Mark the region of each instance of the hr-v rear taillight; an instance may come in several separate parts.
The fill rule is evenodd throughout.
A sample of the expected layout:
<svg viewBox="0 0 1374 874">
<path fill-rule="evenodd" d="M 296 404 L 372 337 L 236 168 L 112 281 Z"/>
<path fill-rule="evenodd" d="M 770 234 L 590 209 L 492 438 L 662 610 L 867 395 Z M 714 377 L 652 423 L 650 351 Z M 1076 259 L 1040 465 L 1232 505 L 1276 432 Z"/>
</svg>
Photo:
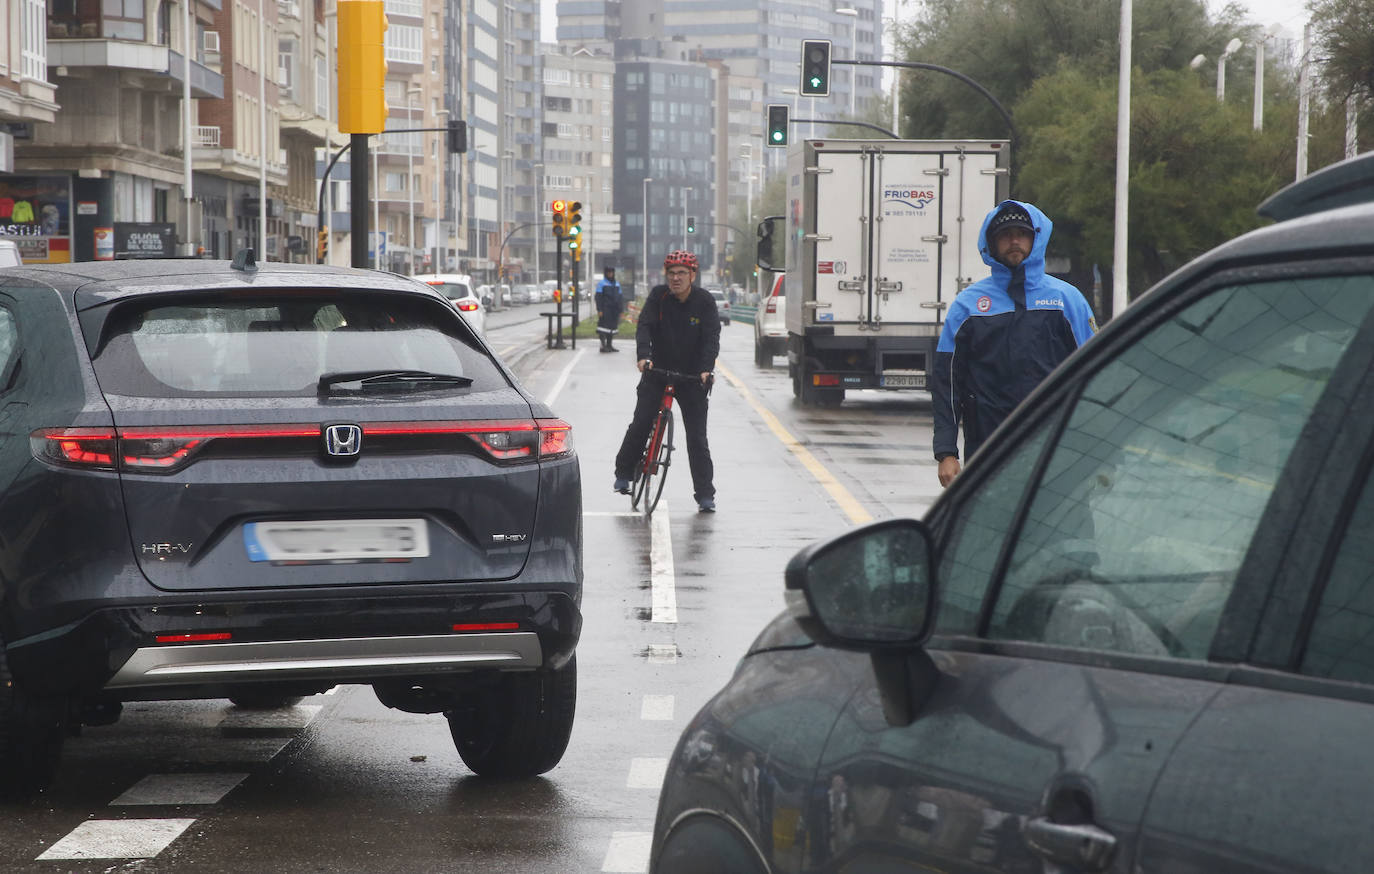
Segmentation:
<svg viewBox="0 0 1374 874">
<path fill-rule="evenodd" d="M 40 429 L 29 435 L 33 457 L 48 463 L 94 470 L 116 470 L 145 473 L 173 473 L 184 468 L 216 441 L 232 440 L 239 443 L 269 439 L 298 438 L 322 441 L 320 424 L 285 424 L 254 426 L 87 428 L 62 428 Z M 503 464 L 551 460 L 573 454 L 571 427 L 561 419 L 516 420 L 363 423 L 363 453 L 367 454 L 370 438 L 441 437 L 448 435 L 467 440 L 489 459 Z"/>
</svg>

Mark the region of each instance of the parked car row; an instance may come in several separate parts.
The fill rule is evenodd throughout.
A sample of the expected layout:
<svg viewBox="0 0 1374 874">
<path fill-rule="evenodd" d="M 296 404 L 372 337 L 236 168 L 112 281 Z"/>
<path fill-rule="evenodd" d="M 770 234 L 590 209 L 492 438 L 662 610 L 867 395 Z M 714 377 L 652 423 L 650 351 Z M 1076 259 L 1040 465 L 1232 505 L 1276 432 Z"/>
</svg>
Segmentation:
<svg viewBox="0 0 1374 874">
<path fill-rule="evenodd" d="M 1374 857 L 1374 833 L 1362 826 L 1374 776 L 1374 472 L 1374 202 L 1374 152 L 1313 173 L 1260 206 L 1276 223 L 1222 245 L 1173 274 L 1115 317 L 1030 396 L 979 450 L 922 520 L 885 519 L 800 551 L 783 574 L 787 609 L 759 634 L 726 686 L 687 725 L 665 774 L 650 858 L 653 874 L 778 874 L 809 871 L 1364 872 Z"/>
</svg>

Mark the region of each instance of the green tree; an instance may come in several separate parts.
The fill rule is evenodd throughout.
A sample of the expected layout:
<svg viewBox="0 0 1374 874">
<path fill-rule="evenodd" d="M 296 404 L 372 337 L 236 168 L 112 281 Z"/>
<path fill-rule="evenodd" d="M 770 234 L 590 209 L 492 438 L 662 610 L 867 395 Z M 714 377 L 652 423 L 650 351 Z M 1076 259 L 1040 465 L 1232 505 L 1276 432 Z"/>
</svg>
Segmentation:
<svg viewBox="0 0 1374 874">
<path fill-rule="evenodd" d="M 1262 223 L 1254 207 L 1293 178 L 1295 117 L 1289 112 L 1259 133 L 1251 128 L 1247 108 L 1217 102 L 1213 92 L 1188 70 L 1161 69 L 1148 74 L 1137 72 L 1133 78 L 1129 220 L 1131 293 L 1138 293 L 1197 255 Z M 1027 126 L 1017 195 L 1042 207 L 1056 224 L 1051 253 L 1069 256 L 1078 268 L 1111 264 L 1114 236 L 1116 121 L 1116 79 L 1068 68 L 1039 80 L 1018 106 L 1017 117 L 1037 120 Z"/>
<path fill-rule="evenodd" d="M 1315 0 L 1308 4 L 1315 39 L 1322 48 L 1323 60 L 1321 75 L 1327 95 L 1339 102 L 1352 95 L 1364 98 L 1374 96 L 1374 4 L 1367 0 Z"/>
</svg>

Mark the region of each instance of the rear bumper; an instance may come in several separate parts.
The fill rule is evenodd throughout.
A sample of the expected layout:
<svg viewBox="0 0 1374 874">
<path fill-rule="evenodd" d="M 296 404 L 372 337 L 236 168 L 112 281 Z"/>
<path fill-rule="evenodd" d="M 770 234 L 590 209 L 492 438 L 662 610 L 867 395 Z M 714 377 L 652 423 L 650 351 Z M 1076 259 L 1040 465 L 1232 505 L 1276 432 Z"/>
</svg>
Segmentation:
<svg viewBox="0 0 1374 874">
<path fill-rule="evenodd" d="M 246 683 L 364 683 L 488 671 L 523 670 L 564 663 L 573 653 L 580 634 L 581 616 L 573 593 L 565 591 L 506 592 L 355 598 L 322 597 L 240 602 L 160 604 L 101 609 L 74 624 L 12 644 L 7 651 L 15 679 L 36 694 L 124 700 L 226 697 L 228 689 Z M 159 636 L 184 637 L 188 642 L 159 642 Z"/>
<path fill-rule="evenodd" d="M 539 667 L 543 661 L 539 638 L 533 631 L 411 636 L 140 647 L 105 685 L 106 690 L 211 684 L 229 681 L 254 681 L 283 679 L 343 682 L 358 676 L 405 675 L 443 670 L 472 670 L 480 668 L 522 669 Z"/>
</svg>

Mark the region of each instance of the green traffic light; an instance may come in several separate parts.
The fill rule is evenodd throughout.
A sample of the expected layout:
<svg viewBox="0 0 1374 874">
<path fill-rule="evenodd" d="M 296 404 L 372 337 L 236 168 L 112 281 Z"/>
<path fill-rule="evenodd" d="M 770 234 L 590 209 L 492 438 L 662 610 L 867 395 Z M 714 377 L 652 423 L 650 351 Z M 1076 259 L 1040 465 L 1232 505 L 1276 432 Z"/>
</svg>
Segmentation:
<svg viewBox="0 0 1374 874">
<path fill-rule="evenodd" d="M 812 87 L 818 89 L 822 87 L 823 81 L 819 76 L 813 76 L 810 81 Z"/>
<path fill-rule="evenodd" d="M 772 132 L 772 139 L 776 142 L 780 142 L 783 138 L 783 132 L 776 130 Z"/>
</svg>

